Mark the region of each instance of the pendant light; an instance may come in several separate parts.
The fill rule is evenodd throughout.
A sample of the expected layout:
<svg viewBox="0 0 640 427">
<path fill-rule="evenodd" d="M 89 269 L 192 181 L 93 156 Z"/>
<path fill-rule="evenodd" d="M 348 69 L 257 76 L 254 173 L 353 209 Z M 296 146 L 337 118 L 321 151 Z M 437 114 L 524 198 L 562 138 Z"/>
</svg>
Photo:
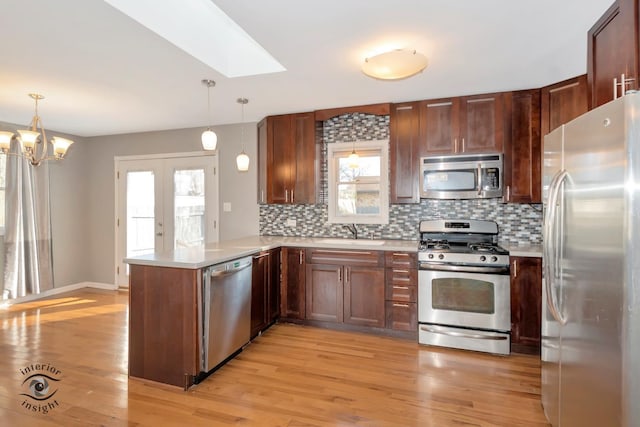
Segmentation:
<svg viewBox="0 0 640 427">
<path fill-rule="evenodd" d="M 350 155 L 348 157 L 348 166 L 353 169 L 358 169 L 360 165 L 359 159 L 359 155 L 355 152 L 355 141 L 353 141 L 352 144 L 352 151 Z"/>
<path fill-rule="evenodd" d="M 201 138 L 203 149 L 208 151 L 215 150 L 217 145 L 217 136 L 215 132 L 211 130 L 211 124 L 202 134 Z M 211 104 L 210 100 L 211 100 L 210 94 L 211 88 L 215 86 L 215 81 L 208 79 L 203 79 L 202 83 L 207 86 L 208 96 L 208 115 L 210 125 L 211 123 L 211 110 L 210 106 Z"/>
<path fill-rule="evenodd" d="M 249 167 L 250 160 L 249 156 L 245 153 L 244 146 L 244 106 L 249 102 L 247 98 L 238 98 L 237 103 L 241 104 L 241 140 L 242 150 L 240 154 L 236 158 L 236 162 L 238 171 L 243 172 L 248 171 Z"/>
</svg>

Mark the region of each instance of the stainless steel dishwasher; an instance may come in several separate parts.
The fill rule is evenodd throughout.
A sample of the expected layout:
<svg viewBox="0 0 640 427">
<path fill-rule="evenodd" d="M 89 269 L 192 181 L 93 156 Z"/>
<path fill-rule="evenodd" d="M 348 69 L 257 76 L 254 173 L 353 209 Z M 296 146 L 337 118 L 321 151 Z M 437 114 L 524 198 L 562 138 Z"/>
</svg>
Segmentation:
<svg viewBox="0 0 640 427">
<path fill-rule="evenodd" d="M 246 257 L 222 264 L 218 264 L 207 268 L 204 272 L 203 291 L 203 332 L 202 371 L 206 373 L 215 368 L 237 352 L 250 340 L 252 257 Z"/>
</svg>

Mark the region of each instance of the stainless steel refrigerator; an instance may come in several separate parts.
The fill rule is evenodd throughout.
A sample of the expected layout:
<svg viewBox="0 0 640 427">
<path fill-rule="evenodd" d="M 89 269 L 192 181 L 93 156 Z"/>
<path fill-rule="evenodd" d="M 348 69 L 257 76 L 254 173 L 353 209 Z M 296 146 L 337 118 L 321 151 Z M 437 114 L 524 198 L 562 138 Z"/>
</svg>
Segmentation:
<svg viewBox="0 0 640 427">
<path fill-rule="evenodd" d="M 543 229 L 543 258 L 544 264 L 542 334 L 542 402 L 546 414 L 553 426 L 569 427 L 640 426 L 640 117 L 640 94 L 630 94 L 588 112 L 544 137 L 543 183 L 544 216 Z"/>
</svg>

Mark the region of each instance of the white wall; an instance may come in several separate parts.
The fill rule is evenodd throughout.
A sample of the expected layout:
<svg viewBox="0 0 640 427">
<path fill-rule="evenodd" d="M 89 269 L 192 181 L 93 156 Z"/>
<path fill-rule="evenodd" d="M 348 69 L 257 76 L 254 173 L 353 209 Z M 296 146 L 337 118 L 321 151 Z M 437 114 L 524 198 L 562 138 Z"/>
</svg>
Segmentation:
<svg viewBox="0 0 640 427">
<path fill-rule="evenodd" d="M 89 184 L 88 229 L 90 258 L 88 268 L 89 272 L 85 280 L 104 283 L 114 283 L 115 269 L 115 217 L 114 156 L 120 156 L 201 151 L 200 136 L 203 128 L 185 129 L 87 138 L 90 163 Z M 220 240 L 227 240 L 245 236 L 258 234 L 259 210 L 256 199 L 257 187 L 256 159 L 257 155 L 256 123 L 245 123 L 244 128 L 245 150 L 251 160 L 249 172 L 240 173 L 236 170 L 235 157 L 241 150 L 241 125 L 216 126 L 214 129 L 218 136 L 220 207 Z M 232 212 L 222 212 L 223 202 L 231 202 Z"/>
</svg>

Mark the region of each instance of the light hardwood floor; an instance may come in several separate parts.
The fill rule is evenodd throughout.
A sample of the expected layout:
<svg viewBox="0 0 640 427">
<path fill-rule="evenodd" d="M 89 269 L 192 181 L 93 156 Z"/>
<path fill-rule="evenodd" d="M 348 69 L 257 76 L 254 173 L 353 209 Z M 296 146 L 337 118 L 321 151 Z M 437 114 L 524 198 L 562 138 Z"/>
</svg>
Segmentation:
<svg viewBox="0 0 640 427">
<path fill-rule="evenodd" d="M 127 337 L 128 293 L 84 290 L 38 302 L 26 303 L 1 309 L 2 339 L 0 350 L 0 423 L 4 426 L 77 426 L 100 425 L 159 426 L 394 426 L 547 426 L 540 404 L 539 358 L 522 355 L 503 357 L 422 346 L 410 341 L 286 324 L 274 325 L 234 359 L 200 384 L 187 391 L 127 379 Z M 56 401 L 57 405 L 46 414 L 25 408 L 25 368 L 37 363 L 50 364 L 61 372 L 51 384 L 49 391 L 57 389 L 56 394 L 45 402 Z"/>
</svg>

